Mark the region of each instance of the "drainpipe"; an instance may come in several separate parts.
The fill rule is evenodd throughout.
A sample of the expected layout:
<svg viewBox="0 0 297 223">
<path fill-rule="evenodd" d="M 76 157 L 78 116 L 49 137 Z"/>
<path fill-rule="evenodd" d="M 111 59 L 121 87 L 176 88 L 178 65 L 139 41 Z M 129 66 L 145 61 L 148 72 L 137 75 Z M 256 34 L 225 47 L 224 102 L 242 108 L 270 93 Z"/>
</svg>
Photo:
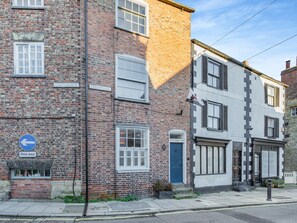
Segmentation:
<svg viewBox="0 0 297 223">
<path fill-rule="evenodd" d="M 83 216 L 86 216 L 88 207 L 88 201 L 89 197 L 88 190 L 88 15 L 87 17 L 88 9 L 88 1 L 84 0 L 84 27 L 85 47 L 85 203 L 83 212 Z"/>
<path fill-rule="evenodd" d="M 194 108 L 192 107 L 197 106 L 191 103 L 190 104 L 190 184 L 193 191 L 193 193 L 195 189 L 194 178 L 194 173 L 193 169 L 194 165 L 193 161 L 194 151 L 194 142 L 193 144 L 194 136 L 194 130 L 193 132 L 194 125 L 193 127 L 194 110 L 193 112 Z M 191 61 L 191 87 L 193 90 L 194 82 L 194 67 L 193 58 Z"/>
</svg>

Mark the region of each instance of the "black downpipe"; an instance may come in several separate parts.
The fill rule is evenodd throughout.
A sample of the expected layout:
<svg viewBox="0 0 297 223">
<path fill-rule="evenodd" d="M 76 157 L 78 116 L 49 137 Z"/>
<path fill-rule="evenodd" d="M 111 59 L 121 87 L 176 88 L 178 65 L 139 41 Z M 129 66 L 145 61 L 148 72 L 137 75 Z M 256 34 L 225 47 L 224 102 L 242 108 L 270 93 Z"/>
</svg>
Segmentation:
<svg viewBox="0 0 297 223">
<path fill-rule="evenodd" d="M 85 47 L 85 184 L 85 203 L 83 212 L 83 216 L 87 216 L 88 202 L 89 197 L 88 184 L 88 15 L 87 17 L 88 9 L 88 1 L 84 0 L 84 27 Z"/>
<path fill-rule="evenodd" d="M 194 108 L 192 107 L 196 106 L 194 104 L 190 103 L 190 184 L 192 188 L 192 189 L 194 193 L 195 188 L 194 179 L 194 173 L 193 169 L 194 165 L 193 166 L 194 148 L 194 130 L 193 132 L 194 126 L 193 127 L 194 110 L 193 112 Z M 194 86 L 194 62 L 193 64 L 194 56 L 191 60 L 191 86 L 192 90 Z"/>
</svg>

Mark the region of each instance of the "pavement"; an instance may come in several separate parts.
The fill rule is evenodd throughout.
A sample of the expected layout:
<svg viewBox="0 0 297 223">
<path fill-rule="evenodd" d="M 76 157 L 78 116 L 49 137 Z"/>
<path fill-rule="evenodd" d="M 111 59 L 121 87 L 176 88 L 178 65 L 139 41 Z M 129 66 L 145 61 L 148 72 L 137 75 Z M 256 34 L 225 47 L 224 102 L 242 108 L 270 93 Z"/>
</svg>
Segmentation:
<svg viewBox="0 0 297 223">
<path fill-rule="evenodd" d="M 141 216 L 149 216 L 160 213 L 185 211 L 211 210 L 238 207 L 264 205 L 273 205 L 289 203 L 297 203 L 297 189 L 281 188 L 283 189 L 273 188 L 272 191 L 272 201 L 267 201 L 267 188 L 257 188 L 252 191 L 238 192 L 232 191 L 199 195 L 197 198 L 185 199 L 178 200 L 174 199 L 167 199 L 161 200 L 153 198 L 142 199 L 137 201 L 124 202 L 114 201 L 91 203 L 88 206 L 87 217 L 118 217 Z M 84 204 L 66 204 L 62 202 L 53 201 L 19 200 L 12 199 L 10 200 L 0 202 L 0 217 L 6 216 L 15 217 L 82 217 L 84 206 Z"/>
</svg>

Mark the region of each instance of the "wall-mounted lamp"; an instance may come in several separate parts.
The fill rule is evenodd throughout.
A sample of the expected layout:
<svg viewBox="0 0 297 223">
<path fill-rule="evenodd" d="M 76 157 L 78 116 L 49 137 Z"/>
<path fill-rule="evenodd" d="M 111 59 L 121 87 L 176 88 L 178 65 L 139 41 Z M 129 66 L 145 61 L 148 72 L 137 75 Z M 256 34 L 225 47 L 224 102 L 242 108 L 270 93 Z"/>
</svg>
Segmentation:
<svg viewBox="0 0 297 223">
<path fill-rule="evenodd" d="M 162 146 L 162 147 L 163 152 L 166 148 L 166 145 L 164 143 Z"/>
</svg>

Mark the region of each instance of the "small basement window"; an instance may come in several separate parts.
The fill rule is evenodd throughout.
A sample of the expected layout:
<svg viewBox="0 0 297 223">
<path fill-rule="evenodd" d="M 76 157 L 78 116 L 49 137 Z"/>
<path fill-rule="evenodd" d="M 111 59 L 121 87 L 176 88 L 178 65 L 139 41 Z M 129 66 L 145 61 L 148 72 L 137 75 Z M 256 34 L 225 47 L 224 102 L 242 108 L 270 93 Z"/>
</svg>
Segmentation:
<svg viewBox="0 0 297 223">
<path fill-rule="evenodd" d="M 48 169 L 44 170 L 36 169 L 15 169 L 13 170 L 12 171 L 12 175 L 11 175 L 13 179 L 33 178 L 50 178 L 51 176 L 51 171 Z"/>
</svg>

